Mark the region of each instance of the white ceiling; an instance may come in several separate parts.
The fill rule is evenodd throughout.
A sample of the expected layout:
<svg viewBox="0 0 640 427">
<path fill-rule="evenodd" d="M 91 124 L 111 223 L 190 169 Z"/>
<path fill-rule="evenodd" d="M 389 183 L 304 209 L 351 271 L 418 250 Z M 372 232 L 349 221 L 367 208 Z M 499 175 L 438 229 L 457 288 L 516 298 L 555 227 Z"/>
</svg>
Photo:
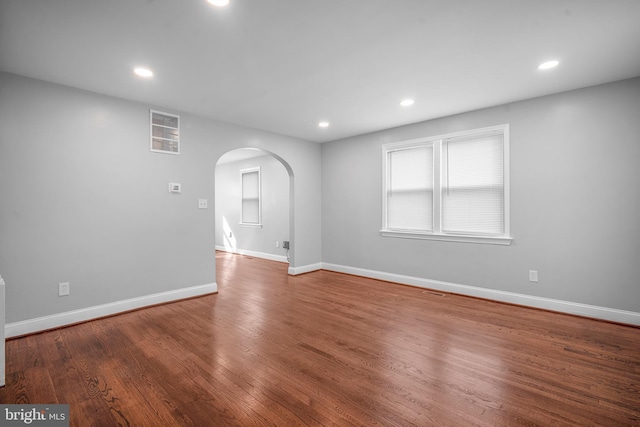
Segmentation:
<svg viewBox="0 0 640 427">
<path fill-rule="evenodd" d="M 204 0 L 0 0 L 0 70 L 167 108 L 319 142 L 323 142 L 509 102 L 632 77 L 640 76 L 640 0 L 231 0 L 227 8 L 215 8 Z M 156 76 L 146 81 L 132 75 L 132 68 L 140 64 L 152 68 Z M 562 61 L 558 68 L 543 72 L 535 67 L 551 57 Z M 407 109 L 398 104 L 405 97 L 415 98 L 415 104 Z M 332 124 L 323 130 L 316 125 L 324 119 Z"/>
</svg>

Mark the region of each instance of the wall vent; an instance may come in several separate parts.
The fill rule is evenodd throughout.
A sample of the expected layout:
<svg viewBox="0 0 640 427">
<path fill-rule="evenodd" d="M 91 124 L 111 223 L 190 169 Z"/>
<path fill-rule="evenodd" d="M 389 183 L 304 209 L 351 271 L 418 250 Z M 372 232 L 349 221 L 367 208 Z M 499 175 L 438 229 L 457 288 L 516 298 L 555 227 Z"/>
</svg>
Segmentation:
<svg viewBox="0 0 640 427">
<path fill-rule="evenodd" d="M 180 124 L 179 126 L 180 117 L 175 115 L 154 110 L 150 110 L 150 147 L 151 151 L 155 152 L 173 154 L 180 154 Z"/>
</svg>

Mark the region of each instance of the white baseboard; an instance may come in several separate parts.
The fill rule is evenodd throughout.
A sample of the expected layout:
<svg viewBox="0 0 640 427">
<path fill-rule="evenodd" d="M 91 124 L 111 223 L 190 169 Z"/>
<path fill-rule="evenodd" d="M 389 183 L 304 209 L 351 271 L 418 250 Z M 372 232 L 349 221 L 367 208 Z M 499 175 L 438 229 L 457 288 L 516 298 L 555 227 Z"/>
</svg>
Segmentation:
<svg viewBox="0 0 640 427">
<path fill-rule="evenodd" d="M 283 262 L 288 262 L 286 256 L 281 256 L 247 250 L 239 249 L 231 250 L 223 246 L 216 246 L 216 250 L 232 253 L 256 257 L 274 261 Z M 288 267 L 288 275 L 297 275 L 319 270 L 322 269 L 322 263 L 316 263 L 298 267 Z"/>
<path fill-rule="evenodd" d="M 218 292 L 217 282 L 207 284 L 154 294 L 81 309 L 17 322 L 9 323 L 5 325 L 5 334 L 7 338 L 17 336 L 39 332 L 60 327 L 120 313 L 157 304 L 169 302 Z"/>
<path fill-rule="evenodd" d="M 259 258 L 275 261 L 288 263 L 287 256 L 281 255 L 277 255 L 259 252 L 249 250 L 239 249 L 231 250 L 223 246 L 216 246 L 215 249 L 221 251 L 232 253 Z"/>
<path fill-rule="evenodd" d="M 289 267 L 288 272 L 289 275 L 297 275 L 319 270 L 323 268 L 323 264 L 321 263 L 314 263 L 316 264 L 311 264 L 303 266 L 297 267 Z"/>
<path fill-rule="evenodd" d="M 515 304 L 627 324 L 640 326 L 640 313 L 567 301 L 546 298 L 447 282 L 432 280 L 416 277 L 327 263 L 317 263 L 298 267 L 290 267 L 288 273 L 292 275 L 302 274 L 322 269 L 419 287 Z M 116 314 L 157 304 L 218 292 L 217 282 L 144 296 L 97 306 L 6 324 L 5 333 L 6 338 L 29 334 Z"/>
<path fill-rule="evenodd" d="M 459 294 L 526 306 L 598 319 L 640 326 L 640 313 L 567 301 L 546 298 L 516 293 L 432 280 L 411 276 L 407 276 L 328 263 L 322 263 L 322 269 L 356 275 L 424 288 Z"/>
</svg>

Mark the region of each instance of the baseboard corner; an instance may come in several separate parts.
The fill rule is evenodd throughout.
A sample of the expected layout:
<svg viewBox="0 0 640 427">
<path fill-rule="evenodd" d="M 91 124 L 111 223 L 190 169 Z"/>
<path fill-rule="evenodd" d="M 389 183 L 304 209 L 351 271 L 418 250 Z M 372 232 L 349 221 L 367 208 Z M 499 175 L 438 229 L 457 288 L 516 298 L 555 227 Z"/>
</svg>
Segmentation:
<svg viewBox="0 0 640 427">
<path fill-rule="evenodd" d="M 290 266 L 288 270 L 288 274 L 293 276 L 307 273 L 323 269 L 323 264 L 321 263 L 317 263 L 313 264 L 310 264 L 297 267 L 292 267 Z"/>
</svg>

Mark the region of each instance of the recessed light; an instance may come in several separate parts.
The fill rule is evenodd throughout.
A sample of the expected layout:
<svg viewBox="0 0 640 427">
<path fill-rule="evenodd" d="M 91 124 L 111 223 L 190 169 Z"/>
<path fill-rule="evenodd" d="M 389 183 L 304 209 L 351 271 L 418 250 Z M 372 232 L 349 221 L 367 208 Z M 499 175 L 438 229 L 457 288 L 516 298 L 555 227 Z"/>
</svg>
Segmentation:
<svg viewBox="0 0 640 427">
<path fill-rule="evenodd" d="M 329 126 L 329 123 L 325 121 L 322 121 L 318 123 L 318 127 L 325 128 Z"/>
<path fill-rule="evenodd" d="M 135 68 L 134 71 L 135 74 L 141 77 L 149 78 L 153 76 L 153 72 L 150 70 L 146 68 L 138 67 L 140 68 Z"/>
<path fill-rule="evenodd" d="M 208 0 L 209 3 L 215 6 L 221 7 L 224 6 L 228 5 L 229 1 L 230 0 Z"/>
<path fill-rule="evenodd" d="M 538 66 L 538 69 L 543 70 L 550 69 L 555 67 L 559 65 L 559 61 L 555 60 L 551 60 L 543 63 Z"/>
<path fill-rule="evenodd" d="M 414 100 L 412 99 L 406 99 L 402 101 L 401 100 L 400 105 L 405 107 L 407 106 L 410 106 L 414 104 Z"/>
</svg>

